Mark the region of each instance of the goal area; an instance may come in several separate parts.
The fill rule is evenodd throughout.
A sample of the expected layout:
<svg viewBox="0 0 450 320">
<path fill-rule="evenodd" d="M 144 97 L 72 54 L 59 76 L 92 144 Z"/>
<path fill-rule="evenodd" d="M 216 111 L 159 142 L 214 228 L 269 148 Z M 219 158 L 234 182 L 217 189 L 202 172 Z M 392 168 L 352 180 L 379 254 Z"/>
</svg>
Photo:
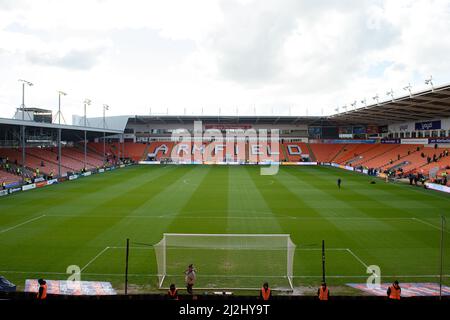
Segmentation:
<svg viewBox="0 0 450 320">
<path fill-rule="evenodd" d="M 165 233 L 161 241 L 153 246 L 156 255 L 159 289 L 166 289 L 173 283 L 182 288 L 185 283 L 185 271 L 190 264 L 194 265 L 197 277 L 194 289 L 219 289 L 252 290 L 261 288 L 263 282 L 268 282 L 272 290 L 284 290 L 289 291 L 293 290 L 292 282 L 295 245 L 292 241 L 289 234 L 189 234 Z"/>
</svg>

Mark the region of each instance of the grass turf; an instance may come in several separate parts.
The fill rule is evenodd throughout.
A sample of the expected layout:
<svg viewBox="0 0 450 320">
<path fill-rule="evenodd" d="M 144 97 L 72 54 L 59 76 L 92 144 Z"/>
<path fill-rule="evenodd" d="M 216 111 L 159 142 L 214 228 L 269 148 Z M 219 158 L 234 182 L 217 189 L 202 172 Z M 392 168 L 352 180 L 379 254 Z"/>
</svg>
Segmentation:
<svg viewBox="0 0 450 320">
<path fill-rule="evenodd" d="M 439 272 L 440 214 L 449 217 L 450 199 L 448 195 L 399 184 L 387 184 L 380 180 L 370 185 L 372 178 L 334 168 L 316 167 L 282 167 L 276 176 L 261 176 L 257 166 L 136 166 L 57 185 L 0 198 L 0 273 L 23 289 L 25 279 L 41 277 L 49 279 L 67 279 L 66 268 L 70 265 L 78 265 L 82 270 L 82 280 L 110 281 L 119 292 L 124 286 L 125 239 L 130 238 L 133 247 L 130 253 L 129 282 L 133 291 L 147 292 L 157 290 L 157 271 L 155 255 L 151 246 L 142 246 L 137 243 L 154 244 L 161 240 L 163 233 L 234 233 L 289 234 L 297 247 L 294 259 L 294 286 L 314 288 L 321 281 L 321 240 L 325 239 L 327 247 L 327 283 L 346 293 L 357 293 L 341 285 L 351 282 L 366 282 L 366 265 L 380 265 L 383 282 L 390 282 L 395 278 L 402 282 L 437 282 Z M 202 269 L 209 274 L 214 271 L 194 260 L 199 269 L 199 283 L 221 286 L 235 286 L 237 282 L 255 280 L 235 277 L 202 278 Z M 251 253 L 230 259 L 232 264 L 240 264 L 251 275 L 252 268 L 260 270 Z M 444 283 L 450 285 L 450 235 L 447 227 L 445 244 Z M 221 261 L 217 253 L 208 251 L 193 255 L 194 259 Z M 340 191 L 335 184 L 338 177 L 342 178 L 343 186 Z M 182 287 L 182 276 L 173 279 Z M 270 277 L 257 279 L 258 284 L 264 280 L 272 281 Z M 231 269 L 219 271 L 226 275 Z M 278 261 L 267 261 L 268 265 Z"/>
</svg>

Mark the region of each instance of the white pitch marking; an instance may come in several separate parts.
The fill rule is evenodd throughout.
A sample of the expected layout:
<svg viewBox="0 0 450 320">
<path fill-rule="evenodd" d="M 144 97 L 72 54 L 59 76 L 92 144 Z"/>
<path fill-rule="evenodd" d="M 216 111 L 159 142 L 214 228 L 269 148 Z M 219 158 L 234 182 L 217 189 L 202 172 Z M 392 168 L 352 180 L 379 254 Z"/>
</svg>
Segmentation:
<svg viewBox="0 0 450 320">
<path fill-rule="evenodd" d="M 110 248 L 111 247 L 106 247 L 92 259 L 79 271 L 82 272 L 84 270 L 93 262 L 100 256 Z"/>
<path fill-rule="evenodd" d="M 189 182 L 188 179 L 183 179 L 183 183 L 187 185 L 194 186 L 198 186 L 198 184 L 194 184 Z"/>
<path fill-rule="evenodd" d="M 410 219 L 417 221 L 421 223 L 429 226 L 440 231 L 441 231 L 441 228 L 440 227 L 433 224 L 427 222 L 421 219 L 413 217 L 413 218 Z M 450 232 L 446 230 L 443 231 L 450 234 Z"/>
<path fill-rule="evenodd" d="M 368 265 L 363 262 L 350 248 L 345 249 L 357 260 L 367 269 L 368 267 Z"/>
<path fill-rule="evenodd" d="M 281 219 L 304 220 L 360 220 L 364 221 L 365 220 L 369 221 L 374 220 L 406 220 L 406 221 L 415 219 L 416 218 L 400 217 L 373 218 L 369 217 L 306 217 L 284 216 L 279 216 L 271 212 L 272 216 L 269 217 L 265 216 L 254 216 L 250 217 L 232 216 L 179 216 L 176 214 L 171 214 L 154 216 L 134 215 L 128 215 L 121 218 L 140 219 L 157 219 L 172 218 L 178 216 L 179 220 L 180 219 L 232 219 L 243 220 L 266 219 Z M 119 216 L 105 215 L 91 215 L 87 216 L 69 215 L 60 215 L 53 214 L 45 216 L 49 217 L 65 217 L 88 218 L 116 218 Z M 181 212 L 184 213 L 191 213 L 189 212 Z"/>
<path fill-rule="evenodd" d="M 52 272 L 30 271 L 24 271 L 4 270 L 0 270 L 1 273 L 24 274 L 45 274 L 64 275 L 68 273 L 62 272 Z M 382 275 L 385 277 L 394 278 L 392 277 L 407 278 L 436 278 L 441 275 Z M 84 275 L 91 276 L 106 276 L 123 277 L 123 273 L 84 273 Z M 328 278 L 367 278 L 367 275 L 356 275 L 352 276 L 344 275 L 327 275 Z M 157 274 L 129 274 L 129 276 L 149 277 L 153 277 L 160 276 Z M 308 275 L 303 276 L 291 276 L 294 278 L 322 278 L 322 276 L 316 275 Z M 444 274 L 443 277 L 450 278 L 450 274 Z M 210 276 L 218 276 L 216 275 L 207 275 Z M 243 276 L 246 277 L 253 277 L 251 276 Z M 236 278 L 236 275 L 232 276 Z M 174 276 L 179 276 L 178 274 Z"/>
<path fill-rule="evenodd" d="M 33 218 L 21 223 L 6 229 L 0 230 L 0 234 L 3 233 L 10 231 L 24 225 L 37 220 L 42 218 L 46 216 L 45 214 L 34 218 Z"/>
</svg>

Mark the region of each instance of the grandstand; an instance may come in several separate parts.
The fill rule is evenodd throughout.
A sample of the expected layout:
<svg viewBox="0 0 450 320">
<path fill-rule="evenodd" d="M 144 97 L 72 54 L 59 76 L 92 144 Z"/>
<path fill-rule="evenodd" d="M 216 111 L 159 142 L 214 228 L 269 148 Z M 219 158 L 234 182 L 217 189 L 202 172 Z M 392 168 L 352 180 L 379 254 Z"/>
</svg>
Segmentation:
<svg viewBox="0 0 450 320">
<path fill-rule="evenodd" d="M 108 282 L 117 293 L 126 293 L 123 278 L 126 238 L 131 240 L 128 282 L 136 293 L 158 293 L 173 281 L 183 287 L 183 271 L 192 258 L 199 269 L 198 291 L 230 290 L 253 294 L 263 280 L 268 280 L 276 292 L 315 295 L 312 291 L 321 281 L 321 240 L 327 240 L 328 281 L 336 294 L 359 295 L 360 291 L 354 288 L 366 280 L 368 265 L 375 264 L 382 268 L 387 282 L 398 278 L 407 283 L 436 283 L 438 279 L 440 215 L 447 216 L 449 183 L 445 175 L 450 169 L 450 86 L 442 86 L 376 105 L 323 117 L 275 116 L 174 116 L 167 115 L 124 116 L 108 129 L 6 119 L 0 119 L 0 211 L 0 254 L 5 257 L 0 263 L 0 273 L 18 284 L 19 290 L 27 290 L 26 281 L 42 277 L 56 281 L 65 279 L 68 265 L 80 266 L 83 280 Z M 201 134 L 211 129 L 222 134 L 233 133 L 222 140 L 202 135 L 196 138 L 195 125 L 201 125 Z M 259 165 L 278 164 L 280 168 L 277 175 L 269 177 L 260 174 Z M 260 142 L 251 132 L 259 133 L 262 128 L 269 131 L 269 140 Z M 444 285 L 450 285 L 449 265 L 446 261 L 443 278 Z M 183 128 L 193 140 L 173 135 Z M 279 140 L 271 141 L 274 128 L 279 130 Z M 338 177 L 344 181 L 342 189 L 335 188 Z M 382 180 L 363 174 L 375 172 Z M 409 186 L 410 178 L 415 178 L 417 186 Z M 264 266 L 266 259 L 274 263 L 273 267 Z M 100 119 L 92 118 L 89 123 L 94 124 Z"/>
</svg>

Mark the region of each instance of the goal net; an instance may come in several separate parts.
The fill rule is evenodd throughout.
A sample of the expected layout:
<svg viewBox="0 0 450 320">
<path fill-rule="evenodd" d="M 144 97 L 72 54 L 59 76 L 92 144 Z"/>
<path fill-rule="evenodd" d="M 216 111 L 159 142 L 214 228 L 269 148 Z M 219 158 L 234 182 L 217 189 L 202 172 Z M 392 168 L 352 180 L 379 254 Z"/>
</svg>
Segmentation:
<svg viewBox="0 0 450 320">
<path fill-rule="evenodd" d="M 165 233 L 162 240 L 154 246 L 157 264 L 159 285 L 161 289 L 169 287 L 172 282 L 181 288 L 185 282 L 185 271 L 189 265 L 193 264 L 196 270 L 197 278 L 194 288 L 199 289 L 258 289 L 267 281 L 272 289 L 279 290 L 292 290 L 293 263 L 295 250 L 295 245 L 292 241 L 289 234 L 183 234 Z"/>
</svg>

